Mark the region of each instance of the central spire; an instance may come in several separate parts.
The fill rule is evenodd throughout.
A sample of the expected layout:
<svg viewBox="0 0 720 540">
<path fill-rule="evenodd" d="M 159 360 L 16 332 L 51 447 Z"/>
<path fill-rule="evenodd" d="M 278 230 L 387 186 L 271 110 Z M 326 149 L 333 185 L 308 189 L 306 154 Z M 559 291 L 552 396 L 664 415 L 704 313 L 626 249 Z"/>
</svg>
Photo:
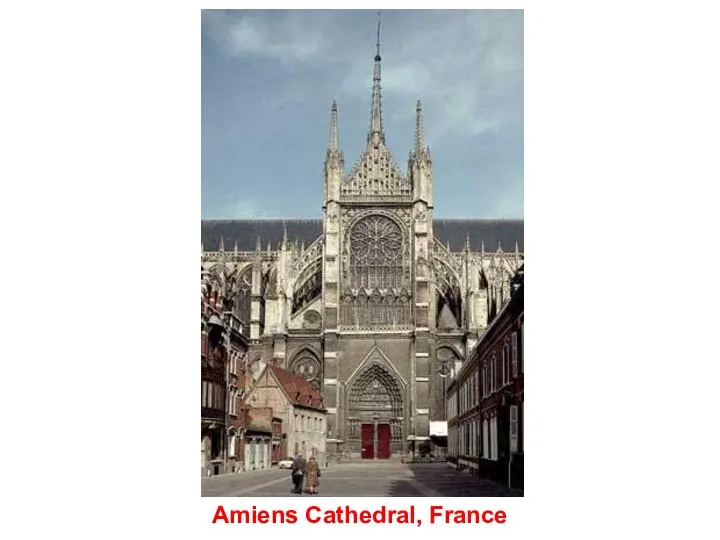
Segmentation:
<svg viewBox="0 0 720 540">
<path fill-rule="evenodd" d="M 382 122 L 381 93 L 381 66 L 380 43 L 380 12 L 378 12 L 377 38 L 376 53 L 374 60 L 374 66 L 370 130 L 368 137 L 368 145 L 376 146 L 381 142 L 385 143 Z"/>
</svg>

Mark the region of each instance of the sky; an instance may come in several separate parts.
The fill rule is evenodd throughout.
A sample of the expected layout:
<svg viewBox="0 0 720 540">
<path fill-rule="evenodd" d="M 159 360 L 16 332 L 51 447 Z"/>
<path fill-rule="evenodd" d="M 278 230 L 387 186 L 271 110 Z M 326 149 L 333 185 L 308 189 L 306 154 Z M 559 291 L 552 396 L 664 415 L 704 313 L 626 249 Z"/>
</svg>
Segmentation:
<svg viewBox="0 0 720 540">
<path fill-rule="evenodd" d="M 378 11 L 204 10 L 202 14 L 202 219 L 277 218 L 318 218 L 322 215 L 323 165 L 329 138 L 330 113 L 333 100 L 337 100 L 340 146 L 344 153 L 347 173 L 364 149 L 370 121 L 371 94 Z M 381 36 L 383 123 L 386 142 L 402 171 L 406 173 L 408 153 L 414 145 L 415 105 L 418 98 L 423 104 L 425 138 L 433 159 L 434 218 L 523 218 L 523 128 L 523 12 L 519 10 L 397 10 L 381 12 Z"/>
</svg>

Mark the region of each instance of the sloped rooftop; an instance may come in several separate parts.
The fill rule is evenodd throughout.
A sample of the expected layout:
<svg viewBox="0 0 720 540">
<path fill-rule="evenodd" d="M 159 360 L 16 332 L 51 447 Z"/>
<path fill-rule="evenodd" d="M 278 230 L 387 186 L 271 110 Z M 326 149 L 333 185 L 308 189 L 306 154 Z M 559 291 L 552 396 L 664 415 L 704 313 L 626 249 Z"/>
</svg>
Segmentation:
<svg viewBox="0 0 720 540">
<path fill-rule="evenodd" d="M 219 249 L 220 239 L 223 238 L 225 250 L 232 251 L 237 243 L 238 251 L 254 251 L 259 237 L 262 251 L 266 250 L 269 242 L 273 250 L 277 250 L 283 239 L 283 233 L 286 228 L 288 240 L 308 246 L 322 234 L 323 227 L 321 219 L 244 219 L 240 220 L 201 220 L 201 233 L 203 246 L 206 251 L 215 251 Z M 505 252 L 514 251 L 516 243 L 522 253 L 524 246 L 524 220 L 445 219 L 435 219 L 433 223 L 434 235 L 443 245 L 450 244 L 450 249 L 455 252 L 462 251 L 465 246 L 466 238 L 469 237 L 471 250 L 479 251 L 482 242 L 486 251 L 495 252 L 499 243 Z"/>
</svg>

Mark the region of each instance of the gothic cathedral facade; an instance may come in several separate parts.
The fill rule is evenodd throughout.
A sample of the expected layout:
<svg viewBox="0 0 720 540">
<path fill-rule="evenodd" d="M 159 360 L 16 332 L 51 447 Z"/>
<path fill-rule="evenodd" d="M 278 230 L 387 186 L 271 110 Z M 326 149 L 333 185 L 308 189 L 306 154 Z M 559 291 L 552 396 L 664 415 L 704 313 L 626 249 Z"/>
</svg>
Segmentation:
<svg viewBox="0 0 720 540">
<path fill-rule="evenodd" d="M 323 219 L 314 220 L 203 220 L 202 225 L 202 270 L 204 282 L 222 294 L 224 309 L 234 312 L 250 341 L 248 368 L 256 375 L 268 364 L 275 364 L 303 376 L 320 390 L 327 410 L 327 440 L 337 442 L 336 449 L 356 458 L 390 458 L 406 452 L 413 441 L 430 440 L 432 422 L 446 420 L 443 391 L 448 377 L 464 360 L 498 308 L 509 295 L 510 279 L 522 263 L 523 221 L 508 220 L 437 220 L 433 218 L 433 168 L 429 149 L 424 143 L 422 107 L 416 104 L 415 145 L 409 156 L 406 174 L 400 170 L 385 142 L 381 103 L 381 58 L 378 46 L 374 67 L 370 126 L 363 154 L 347 173 L 338 141 L 338 107 L 332 104 L 330 138 L 324 168 Z"/>
</svg>

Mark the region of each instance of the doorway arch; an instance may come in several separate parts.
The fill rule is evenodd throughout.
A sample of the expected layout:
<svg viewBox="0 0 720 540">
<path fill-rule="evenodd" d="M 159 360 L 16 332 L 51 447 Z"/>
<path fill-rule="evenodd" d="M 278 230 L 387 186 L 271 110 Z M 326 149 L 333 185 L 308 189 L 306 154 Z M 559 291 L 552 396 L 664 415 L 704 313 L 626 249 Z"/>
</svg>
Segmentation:
<svg viewBox="0 0 720 540">
<path fill-rule="evenodd" d="M 394 375 L 378 362 L 374 362 L 362 370 L 351 384 L 348 394 L 348 438 L 364 459 L 388 459 L 394 453 L 402 452 L 404 393 L 401 385 Z"/>
</svg>

